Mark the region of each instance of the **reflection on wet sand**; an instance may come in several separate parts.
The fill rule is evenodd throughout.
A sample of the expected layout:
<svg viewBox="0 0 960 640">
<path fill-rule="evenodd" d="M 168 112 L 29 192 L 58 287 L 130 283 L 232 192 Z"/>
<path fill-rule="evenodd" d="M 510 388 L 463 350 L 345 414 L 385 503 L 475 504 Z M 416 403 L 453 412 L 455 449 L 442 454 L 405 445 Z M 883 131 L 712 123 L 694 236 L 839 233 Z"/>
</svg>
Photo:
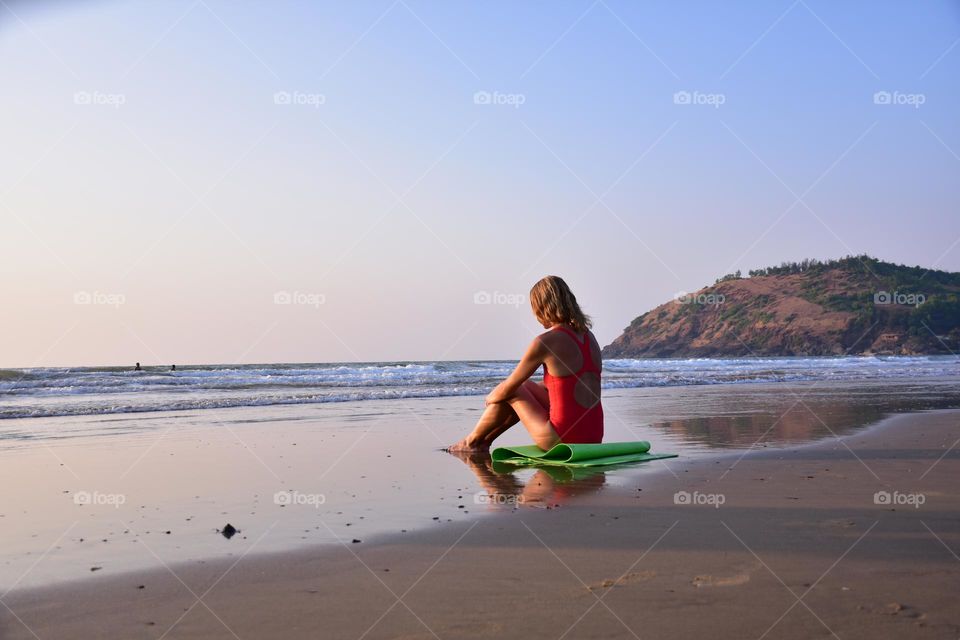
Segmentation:
<svg viewBox="0 0 960 640">
<path fill-rule="evenodd" d="M 877 421 L 883 417 L 883 412 L 874 407 L 854 407 L 837 404 L 826 411 L 824 406 L 814 410 L 802 404 L 789 409 L 781 414 L 766 413 L 741 416 L 713 416 L 664 421 L 653 426 L 688 440 L 716 447 L 738 447 L 764 444 L 808 441 L 836 434 L 841 434 Z"/>
<path fill-rule="evenodd" d="M 549 508 L 563 504 L 569 497 L 599 492 L 607 482 L 604 469 L 590 468 L 546 467 L 537 469 L 528 480 L 522 481 L 518 467 L 492 461 L 489 453 L 462 453 L 450 453 L 467 465 L 475 475 L 482 491 L 476 495 L 476 502 L 481 504 L 500 505 L 514 507 L 521 506 Z"/>
<path fill-rule="evenodd" d="M 710 398 L 709 406 L 715 415 L 682 415 L 678 418 L 654 420 L 650 426 L 683 442 L 714 447 L 743 447 L 804 442 L 847 433 L 877 422 L 890 413 L 957 407 L 960 402 L 960 390 L 956 384 L 910 384 L 882 386 L 864 384 L 856 387 L 847 385 L 828 388 L 798 387 L 797 392 L 785 391 L 776 395 L 773 388 L 757 394 L 753 389 L 726 389 L 723 397 Z M 701 400 L 708 398 L 717 391 L 712 389 L 704 391 Z"/>
</svg>

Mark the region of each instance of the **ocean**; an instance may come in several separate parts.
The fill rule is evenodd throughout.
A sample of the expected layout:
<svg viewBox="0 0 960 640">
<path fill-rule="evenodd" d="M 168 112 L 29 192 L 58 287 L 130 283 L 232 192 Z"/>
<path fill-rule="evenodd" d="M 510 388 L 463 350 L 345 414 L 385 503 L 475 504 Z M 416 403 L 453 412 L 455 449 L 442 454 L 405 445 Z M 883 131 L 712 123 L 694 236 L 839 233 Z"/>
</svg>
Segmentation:
<svg viewBox="0 0 960 640">
<path fill-rule="evenodd" d="M 181 366 L 174 372 L 167 367 L 148 367 L 136 373 L 129 367 L 37 368 L 0 370 L 0 419 L 91 415 L 208 409 L 253 406 L 287 405 L 416 398 L 483 395 L 512 371 L 515 361 L 440 361 L 433 362 L 207 365 Z M 821 382 L 842 381 L 907 380 L 918 381 L 960 375 L 960 358 L 951 356 L 882 357 L 846 357 L 738 358 L 726 359 L 612 359 L 603 363 L 603 389 L 817 381 Z"/>
</svg>

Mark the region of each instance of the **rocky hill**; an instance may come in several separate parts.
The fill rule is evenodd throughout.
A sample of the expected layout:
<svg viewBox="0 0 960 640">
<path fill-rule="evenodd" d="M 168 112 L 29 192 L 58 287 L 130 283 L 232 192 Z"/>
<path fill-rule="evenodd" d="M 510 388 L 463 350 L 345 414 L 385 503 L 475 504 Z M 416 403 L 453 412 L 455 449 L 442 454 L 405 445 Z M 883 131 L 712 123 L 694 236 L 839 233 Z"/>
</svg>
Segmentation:
<svg viewBox="0 0 960 640">
<path fill-rule="evenodd" d="M 757 270 L 743 278 L 739 273 L 727 275 L 697 292 L 680 295 L 633 320 L 620 337 L 602 350 L 605 358 L 768 356 L 870 354 L 941 354 L 960 353 L 960 273 L 897 265 L 866 256 L 851 256 L 826 262 L 810 260 Z"/>
</svg>

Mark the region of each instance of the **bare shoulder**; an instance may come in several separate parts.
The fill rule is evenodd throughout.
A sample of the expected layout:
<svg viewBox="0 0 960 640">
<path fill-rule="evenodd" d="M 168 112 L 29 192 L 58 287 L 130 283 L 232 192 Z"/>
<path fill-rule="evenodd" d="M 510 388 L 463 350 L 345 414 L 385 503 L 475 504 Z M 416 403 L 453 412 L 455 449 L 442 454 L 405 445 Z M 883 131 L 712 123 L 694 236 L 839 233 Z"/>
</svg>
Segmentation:
<svg viewBox="0 0 960 640">
<path fill-rule="evenodd" d="M 533 341 L 532 345 L 546 351 L 550 351 L 554 350 L 557 344 L 557 332 L 549 330 L 536 336 Z"/>
<path fill-rule="evenodd" d="M 538 335 L 535 339 L 542 342 L 548 343 L 555 340 L 557 332 L 552 330 L 547 330 L 542 333 Z"/>
<path fill-rule="evenodd" d="M 547 331 L 537 335 L 532 341 L 529 348 L 535 351 L 545 351 L 551 349 L 555 343 L 556 336 L 554 331 Z"/>
</svg>

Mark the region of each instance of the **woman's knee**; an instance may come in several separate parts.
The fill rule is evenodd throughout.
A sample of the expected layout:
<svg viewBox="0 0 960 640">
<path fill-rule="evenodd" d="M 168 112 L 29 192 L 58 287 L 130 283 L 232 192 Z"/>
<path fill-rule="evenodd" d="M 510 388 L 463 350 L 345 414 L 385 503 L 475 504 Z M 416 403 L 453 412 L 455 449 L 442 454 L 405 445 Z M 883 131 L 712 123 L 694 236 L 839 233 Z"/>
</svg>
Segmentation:
<svg viewBox="0 0 960 640">
<path fill-rule="evenodd" d="M 540 405 L 546 409 L 549 409 L 549 395 L 547 390 L 542 384 L 529 379 L 521 386 L 528 391 L 531 397 L 537 401 Z"/>
<path fill-rule="evenodd" d="M 512 395 L 506 398 L 505 402 L 509 404 L 517 400 L 532 399 L 536 397 L 536 390 L 534 387 L 538 384 L 529 379 L 523 382 Z"/>
<path fill-rule="evenodd" d="M 529 379 L 521 385 L 511 397 L 507 399 L 507 403 L 513 405 L 519 402 L 526 402 L 535 401 L 534 392 L 527 385 L 532 383 Z"/>
</svg>

